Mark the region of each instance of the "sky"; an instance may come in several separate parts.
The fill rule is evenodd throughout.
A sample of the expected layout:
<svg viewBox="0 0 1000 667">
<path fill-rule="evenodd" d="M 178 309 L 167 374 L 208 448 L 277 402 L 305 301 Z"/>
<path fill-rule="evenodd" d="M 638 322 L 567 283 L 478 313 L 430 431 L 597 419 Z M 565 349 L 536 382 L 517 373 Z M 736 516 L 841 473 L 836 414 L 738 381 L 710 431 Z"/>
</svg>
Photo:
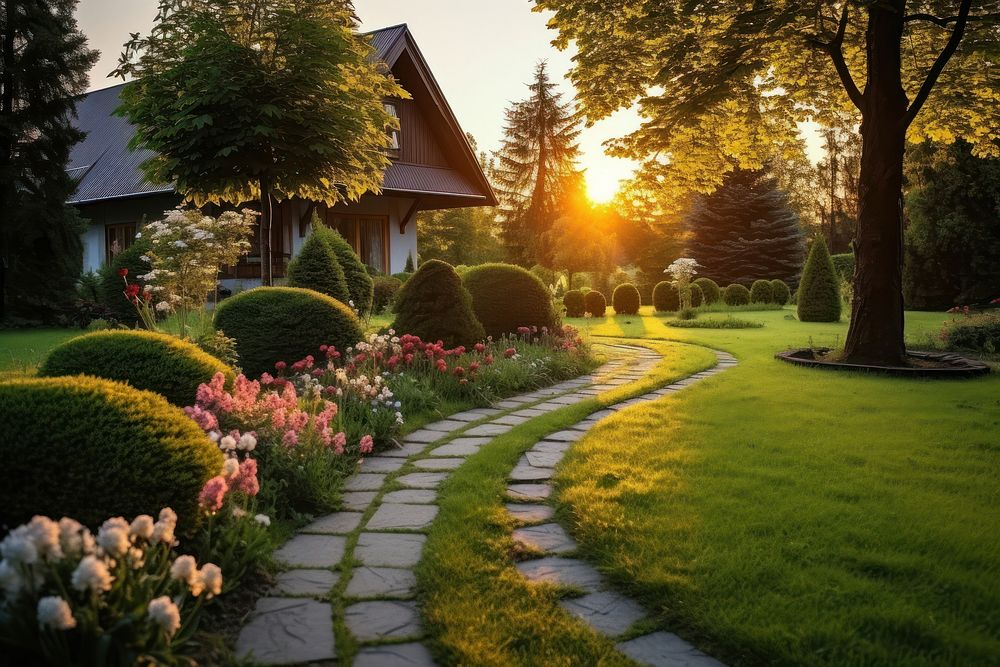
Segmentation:
<svg viewBox="0 0 1000 667">
<path fill-rule="evenodd" d="M 531 0 L 354 0 L 364 31 L 406 22 L 463 128 L 474 135 L 481 150 L 497 150 L 502 139 L 504 110 L 511 102 L 524 99 L 536 62 L 547 59 L 553 80 L 557 81 L 567 100 L 573 98 L 573 85 L 564 78 L 571 67 L 572 51 L 560 52 L 550 44 L 556 33 L 546 28 L 546 15 L 533 12 Z M 80 0 L 77 14 L 81 30 L 88 36 L 91 47 L 101 51 L 101 58 L 90 74 L 90 89 L 100 89 L 118 82 L 105 77 L 115 67 L 122 45 L 132 32 L 148 33 L 156 13 L 157 0 Z M 639 115 L 633 110 L 624 110 L 582 132 L 580 142 L 588 188 L 594 200 L 605 201 L 613 195 L 621 179 L 628 178 L 636 168 L 634 162 L 605 155 L 603 145 L 606 140 L 624 135 L 639 126 Z"/>
</svg>

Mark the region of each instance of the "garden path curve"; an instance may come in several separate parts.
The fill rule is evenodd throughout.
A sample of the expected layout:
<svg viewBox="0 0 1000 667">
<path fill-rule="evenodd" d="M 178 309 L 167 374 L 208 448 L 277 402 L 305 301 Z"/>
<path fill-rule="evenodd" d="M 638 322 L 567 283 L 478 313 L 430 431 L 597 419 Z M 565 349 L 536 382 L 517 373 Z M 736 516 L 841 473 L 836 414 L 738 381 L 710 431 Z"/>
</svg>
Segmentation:
<svg viewBox="0 0 1000 667">
<path fill-rule="evenodd" d="M 416 573 L 427 531 L 437 515 L 437 489 L 449 473 L 497 436 L 544 413 L 583 401 L 607 390 L 639 380 L 660 360 L 660 354 L 643 347 L 604 343 L 615 357 L 588 375 L 498 402 L 494 407 L 464 411 L 407 435 L 401 447 L 367 459 L 345 484 L 344 511 L 321 517 L 302 529 L 276 552 L 275 557 L 290 569 L 280 574 L 268 596 L 261 598 L 237 640 L 237 656 L 269 665 L 336 661 L 335 625 L 361 645 L 352 663 L 357 667 L 429 667 L 435 664 L 422 639 L 426 636 L 416 598 Z M 565 556 L 576 549 L 575 542 L 553 518 L 551 477 L 566 451 L 596 423 L 616 411 L 670 394 L 736 364 L 734 356 L 717 351 L 718 365 L 659 389 L 601 410 L 565 430 L 548 435 L 526 452 L 509 476 L 507 509 L 520 525 L 511 537 L 540 558 L 517 563 L 516 567 L 529 581 L 568 584 L 586 591 L 584 596 L 561 601 L 564 608 L 600 633 L 617 638 L 649 614 L 638 603 L 612 590 L 590 564 Z M 619 650 L 641 664 L 660 666 L 719 667 L 720 663 L 671 633 L 659 631 L 618 642 Z"/>
</svg>

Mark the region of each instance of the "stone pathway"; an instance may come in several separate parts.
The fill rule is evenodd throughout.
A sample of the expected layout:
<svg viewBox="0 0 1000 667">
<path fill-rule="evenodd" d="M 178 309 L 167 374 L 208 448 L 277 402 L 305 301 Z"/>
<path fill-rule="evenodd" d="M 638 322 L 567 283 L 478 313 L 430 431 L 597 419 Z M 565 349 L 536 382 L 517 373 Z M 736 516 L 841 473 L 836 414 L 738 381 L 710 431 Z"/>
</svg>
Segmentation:
<svg viewBox="0 0 1000 667">
<path fill-rule="evenodd" d="M 421 640 L 425 637 L 415 593 L 416 580 L 413 569 L 419 561 L 427 531 L 437 515 L 437 488 L 447 475 L 494 438 L 535 417 L 587 399 L 602 391 L 641 379 L 660 359 L 659 355 L 647 348 L 604 344 L 617 356 L 589 375 L 501 401 L 491 408 L 475 409 L 452 415 L 405 436 L 401 447 L 364 461 L 358 473 L 347 481 L 343 498 L 346 510 L 315 519 L 278 550 L 274 556 L 287 567 L 268 596 L 261 599 L 237 639 L 236 655 L 267 665 L 337 660 L 334 623 L 340 620 L 361 646 L 353 663 L 358 667 L 428 667 L 435 664 Z M 616 637 L 648 614 L 638 604 L 607 589 L 597 571 L 582 561 L 561 557 L 576 549 L 573 540 L 553 519 L 553 509 L 545 503 L 553 491 L 549 482 L 561 457 L 594 423 L 620 409 L 660 397 L 736 363 L 731 356 L 720 353 L 717 367 L 660 390 L 595 413 L 572 428 L 549 435 L 526 454 L 511 473 L 508 510 L 523 525 L 513 533 L 523 550 L 543 557 L 516 565 L 529 580 L 572 584 L 587 592 L 585 596 L 563 601 L 564 607 L 599 631 Z M 652 665 L 719 665 L 672 634 L 657 632 L 620 643 L 618 649 L 640 662 Z"/>
</svg>

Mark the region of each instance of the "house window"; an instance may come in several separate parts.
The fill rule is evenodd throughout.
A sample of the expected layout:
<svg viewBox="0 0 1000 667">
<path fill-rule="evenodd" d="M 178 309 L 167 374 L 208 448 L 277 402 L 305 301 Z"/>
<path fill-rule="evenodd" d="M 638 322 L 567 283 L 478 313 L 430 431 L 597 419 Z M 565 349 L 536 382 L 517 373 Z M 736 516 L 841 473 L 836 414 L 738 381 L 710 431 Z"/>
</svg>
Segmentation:
<svg viewBox="0 0 1000 667">
<path fill-rule="evenodd" d="M 389 272 L 389 242 L 388 233 L 389 225 L 387 216 L 360 215 L 338 215 L 333 216 L 334 226 L 353 248 L 363 263 L 383 273 Z"/>
<path fill-rule="evenodd" d="M 395 159 L 399 158 L 401 147 L 401 129 L 388 129 L 390 139 L 390 143 L 388 151 L 389 157 Z M 385 112 L 399 121 L 399 117 L 396 104 L 392 102 L 386 102 L 384 105 Z"/>
<path fill-rule="evenodd" d="M 108 262 L 131 245 L 134 241 L 138 226 L 134 223 L 128 223 L 110 224 L 105 226 L 106 246 L 106 252 L 105 256 Z"/>
</svg>

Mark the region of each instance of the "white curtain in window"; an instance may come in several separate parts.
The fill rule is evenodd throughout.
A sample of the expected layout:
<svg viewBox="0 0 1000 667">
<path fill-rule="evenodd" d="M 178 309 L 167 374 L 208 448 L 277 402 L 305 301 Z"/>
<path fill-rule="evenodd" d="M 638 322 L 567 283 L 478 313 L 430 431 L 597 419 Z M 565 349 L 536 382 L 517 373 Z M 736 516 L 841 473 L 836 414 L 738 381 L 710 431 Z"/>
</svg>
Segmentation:
<svg viewBox="0 0 1000 667">
<path fill-rule="evenodd" d="M 360 225 L 361 249 L 360 256 L 363 262 L 382 272 L 387 270 L 385 262 L 385 231 L 386 222 L 381 219 L 360 219 Z"/>
</svg>

